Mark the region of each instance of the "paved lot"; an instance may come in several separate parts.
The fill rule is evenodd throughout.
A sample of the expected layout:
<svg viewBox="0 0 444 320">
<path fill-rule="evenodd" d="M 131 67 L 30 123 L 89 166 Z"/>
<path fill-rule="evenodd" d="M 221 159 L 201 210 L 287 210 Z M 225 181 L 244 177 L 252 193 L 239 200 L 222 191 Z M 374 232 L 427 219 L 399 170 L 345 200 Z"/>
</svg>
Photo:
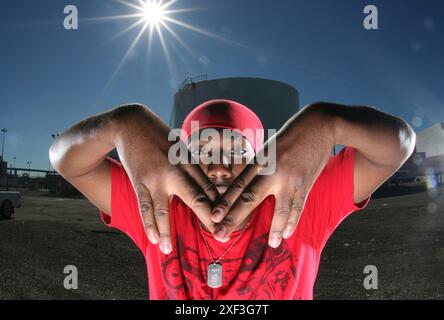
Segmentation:
<svg viewBox="0 0 444 320">
<path fill-rule="evenodd" d="M 83 199 L 66 199 L 49 197 L 33 192 L 24 192 L 22 206 L 11 221 L 0 221 L 0 299 L 146 299 L 148 295 L 146 270 L 142 256 L 126 236 L 103 226 L 96 209 Z M 425 192 L 411 195 L 373 200 L 367 209 L 351 216 L 343 223 L 330 240 L 324 252 L 315 291 L 316 299 L 444 299 L 444 196 L 442 188 L 435 194 Z M 66 265 L 77 265 L 79 272 L 79 291 L 66 291 L 63 286 L 63 270 Z M 377 266 L 379 274 L 379 290 L 366 291 L 363 286 L 364 275 L 363 270 L 366 265 Z"/>
</svg>

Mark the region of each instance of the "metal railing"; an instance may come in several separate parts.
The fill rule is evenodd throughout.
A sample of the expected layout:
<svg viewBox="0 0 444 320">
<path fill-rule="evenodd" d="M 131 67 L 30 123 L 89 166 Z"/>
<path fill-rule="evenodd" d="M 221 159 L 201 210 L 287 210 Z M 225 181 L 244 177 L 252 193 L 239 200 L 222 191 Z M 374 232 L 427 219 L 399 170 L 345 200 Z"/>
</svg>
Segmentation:
<svg viewBox="0 0 444 320">
<path fill-rule="evenodd" d="M 189 77 L 187 76 L 181 84 L 180 83 L 179 90 L 182 90 L 186 85 L 190 85 L 194 83 L 198 83 L 199 82 L 208 80 L 208 76 L 207 74 L 203 74 L 195 77 Z"/>
</svg>

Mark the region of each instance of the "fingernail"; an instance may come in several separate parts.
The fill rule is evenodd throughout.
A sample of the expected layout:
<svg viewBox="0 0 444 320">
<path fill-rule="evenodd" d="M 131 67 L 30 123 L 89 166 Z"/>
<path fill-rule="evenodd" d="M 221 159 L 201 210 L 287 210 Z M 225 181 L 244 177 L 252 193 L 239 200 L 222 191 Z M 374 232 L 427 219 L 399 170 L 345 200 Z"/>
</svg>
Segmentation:
<svg viewBox="0 0 444 320">
<path fill-rule="evenodd" d="M 167 242 L 164 242 L 160 244 L 160 250 L 165 254 L 169 254 L 172 250 L 171 244 Z"/>
<path fill-rule="evenodd" d="M 294 229 L 291 227 L 286 227 L 285 232 L 284 230 L 283 236 L 286 240 L 288 238 L 292 235 L 292 231 Z"/>
<path fill-rule="evenodd" d="M 281 240 L 278 238 L 271 238 L 269 242 L 269 245 L 274 248 L 275 248 L 279 247 Z"/>
<path fill-rule="evenodd" d="M 221 240 L 225 240 L 226 235 L 227 231 L 227 228 L 224 226 L 222 226 L 217 229 L 216 230 L 214 234 L 215 237 L 220 239 Z"/>
<path fill-rule="evenodd" d="M 212 216 L 212 220 L 217 223 L 221 221 L 223 218 L 223 210 L 220 208 L 216 208 L 213 212 Z"/>
<path fill-rule="evenodd" d="M 148 236 L 149 239 L 151 243 L 156 245 L 158 242 L 157 236 L 156 238 L 153 234 L 149 233 Z"/>
</svg>

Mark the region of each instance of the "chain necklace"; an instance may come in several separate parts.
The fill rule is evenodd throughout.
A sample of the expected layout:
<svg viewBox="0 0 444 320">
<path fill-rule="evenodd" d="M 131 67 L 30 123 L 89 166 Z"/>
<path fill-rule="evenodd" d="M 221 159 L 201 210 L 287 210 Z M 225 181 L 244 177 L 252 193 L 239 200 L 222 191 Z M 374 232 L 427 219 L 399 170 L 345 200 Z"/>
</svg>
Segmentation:
<svg viewBox="0 0 444 320">
<path fill-rule="evenodd" d="M 238 236 L 223 253 L 218 259 L 214 259 L 213 255 L 210 248 L 206 238 L 203 232 L 203 228 L 201 223 L 199 223 L 200 228 L 203 239 L 209 254 L 213 262 L 207 265 L 207 285 L 212 288 L 218 288 L 222 286 L 222 265 L 220 262 L 221 260 L 229 251 L 240 239 L 245 230 L 249 224 L 251 220 L 243 227 L 241 232 Z"/>
</svg>

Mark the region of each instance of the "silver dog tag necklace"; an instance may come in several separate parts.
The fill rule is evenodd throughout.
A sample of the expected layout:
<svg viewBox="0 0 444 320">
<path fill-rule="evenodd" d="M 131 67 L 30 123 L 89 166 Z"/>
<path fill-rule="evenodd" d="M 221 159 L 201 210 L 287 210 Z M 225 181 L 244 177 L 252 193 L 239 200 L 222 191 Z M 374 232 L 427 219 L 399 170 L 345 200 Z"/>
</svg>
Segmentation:
<svg viewBox="0 0 444 320">
<path fill-rule="evenodd" d="M 210 248 L 206 238 L 203 232 L 202 224 L 199 224 L 201 229 L 201 234 L 210 256 L 213 262 L 207 266 L 207 285 L 212 288 L 218 288 L 222 286 L 222 274 L 223 270 L 221 262 L 222 259 L 229 251 L 240 239 L 245 230 L 249 224 L 249 221 L 243 228 L 241 232 L 238 236 L 223 253 L 218 259 L 214 259 Z"/>
</svg>

